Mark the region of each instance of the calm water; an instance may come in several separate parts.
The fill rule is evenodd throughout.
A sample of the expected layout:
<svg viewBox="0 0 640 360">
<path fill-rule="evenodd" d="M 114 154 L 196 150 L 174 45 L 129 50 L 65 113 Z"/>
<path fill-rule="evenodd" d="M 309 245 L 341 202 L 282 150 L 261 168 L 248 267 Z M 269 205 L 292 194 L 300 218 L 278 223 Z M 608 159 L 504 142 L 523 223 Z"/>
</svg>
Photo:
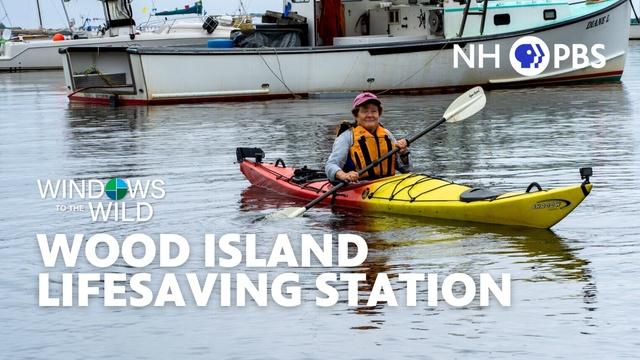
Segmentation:
<svg viewBox="0 0 640 360">
<path fill-rule="evenodd" d="M 533 180 L 547 187 L 579 183 L 578 167 L 593 166 L 594 191 L 576 211 L 548 232 L 454 223 L 428 222 L 408 218 L 365 216 L 316 208 L 305 217 L 283 222 L 258 221 L 276 208 L 298 204 L 249 186 L 234 163 L 236 146 L 262 146 L 269 159 L 284 158 L 287 164 L 321 166 L 329 151 L 337 121 L 347 117 L 350 98 L 174 106 L 109 108 L 67 104 L 61 72 L 0 74 L 0 225 L 0 272 L 0 346 L 3 358 L 134 358 L 403 358 L 620 357 L 635 357 L 640 347 L 638 305 L 640 294 L 640 204 L 640 43 L 634 42 L 622 83 L 487 92 L 487 106 L 480 114 L 464 122 L 440 127 L 411 147 L 417 170 L 469 184 L 489 186 L 502 190 L 523 189 Z M 349 232 L 364 236 L 371 250 L 362 268 L 346 270 L 371 274 L 386 272 L 392 277 L 405 272 L 467 273 L 476 276 L 483 272 L 512 274 L 512 307 L 478 307 L 476 301 L 466 308 L 427 307 L 424 291 L 417 307 L 348 308 L 343 301 L 328 310 L 314 306 L 314 292 L 303 293 L 303 305 L 296 308 L 266 307 L 222 308 L 215 303 L 202 309 L 190 302 L 186 308 L 103 308 L 98 300 L 86 308 L 38 308 L 37 273 L 47 271 L 58 277 L 63 268 L 44 269 L 34 234 L 109 232 L 120 240 L 131 233 L 179 233 L 191 241 L 191 260 L 177 271 L 159 268 L 157 262 L 144 269 L 157 279 L 167 272 L 207 272 L 202 265 L 203 233 L 258 233 L 258 253 L 267 255 L 279 231 L 291 235 Z M 88 213 L 56 213 L 54 200 L 40 200 L 35 179 L 107 179 L 117 176 L 132 179 L 164 179 L 167 198 L 152 201 L 156 215 L 149 223 L 92 223 Z M 440 117 L 455 95 L 421 97 L 385 96 L 384 124 L 400 136 L 409 136 Z M 301 286 L 312 287 L 314 279 L 324 268 L 300 269 Z M 120 263 L 104 272 L 137 272 Z M 95 271 L 81 259 L 75 272 Z M 370 282 L 360 289 L 363 296 L 372 288 Z M 271 276 L 288 270 L 281 268 L 268 270 Z M 339 288 L 344 299 L 346 288 Z"/>
</svg>

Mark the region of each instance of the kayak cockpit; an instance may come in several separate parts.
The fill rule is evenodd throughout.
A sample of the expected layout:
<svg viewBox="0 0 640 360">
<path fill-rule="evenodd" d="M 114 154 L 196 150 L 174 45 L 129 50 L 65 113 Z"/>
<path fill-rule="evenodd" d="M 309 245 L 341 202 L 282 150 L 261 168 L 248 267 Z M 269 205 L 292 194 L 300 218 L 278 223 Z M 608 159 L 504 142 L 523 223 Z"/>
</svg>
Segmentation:
<svg viewBox="0 0 640 360">
<path fill-rule="evenodd" d="M 466 202 L 470 202 L 484 200 L 493 200 L 503 194 L 493 190 L 482 188 L 472 188 L 460 194 L 460 201 Z"/>
</svg>

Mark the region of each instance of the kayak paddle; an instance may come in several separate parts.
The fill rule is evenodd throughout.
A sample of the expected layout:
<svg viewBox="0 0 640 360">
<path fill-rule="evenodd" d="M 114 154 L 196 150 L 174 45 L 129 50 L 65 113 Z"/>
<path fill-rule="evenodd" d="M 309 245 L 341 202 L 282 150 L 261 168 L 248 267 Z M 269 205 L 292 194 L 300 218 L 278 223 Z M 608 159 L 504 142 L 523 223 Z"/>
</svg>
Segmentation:
<svg viewBox="0 0 640 360">
<path fill-rule="evenodd" d="M 483 109 L 486 103 L 486 98 L 482 88 L 477 86 L 460 95 L 447 109 L 441 119 L 427 127 L 419 133 L 406 140 L 408 145 L 414 142 L 424 135 L 445 122 L 451 123 L 461 121 L 475 114 L 482 109 Z M 310 209 L 348 184 L 345 182 L 340 182 L 329 190 L 303 207 L 286 208 L 270 215 L 266 217 L 270 219 L 292 218 L 300 216 Z M 382 156 L 372 163 L 358 172 L 359 176 L 363 175 L 386 159 L 399 151 L 397 147 L 391 151 Z"/>
</svg>

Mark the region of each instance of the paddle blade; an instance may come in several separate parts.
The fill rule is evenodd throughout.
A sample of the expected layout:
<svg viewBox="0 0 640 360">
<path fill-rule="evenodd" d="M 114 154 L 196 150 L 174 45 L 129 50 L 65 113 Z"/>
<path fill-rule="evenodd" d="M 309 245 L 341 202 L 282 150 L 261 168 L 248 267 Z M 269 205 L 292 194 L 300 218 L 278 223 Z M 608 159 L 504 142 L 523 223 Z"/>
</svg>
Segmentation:
<svg viewBox="0 0 640 360">
<path fill-rule="evenodd" d="M 447 122 L 455 122 L 463 120 L 473 115 L 482 109 L 483 109 L 486 103 L 486 98 L 483 89 L 479 86 L 477 86 L 460 95 L 448 108 L 443 116 Z"/>
<path fill-rule="evenodd" d="M 277 220 L 290 218 L 294 218 L 300 216 L 305 213 L 307 209 L 304 207 L 297 207 L 293 208 L 287 208 L 283 209 L 271 214 L 267 215 L 265 218 L 269 220 Z"/>
</svg>

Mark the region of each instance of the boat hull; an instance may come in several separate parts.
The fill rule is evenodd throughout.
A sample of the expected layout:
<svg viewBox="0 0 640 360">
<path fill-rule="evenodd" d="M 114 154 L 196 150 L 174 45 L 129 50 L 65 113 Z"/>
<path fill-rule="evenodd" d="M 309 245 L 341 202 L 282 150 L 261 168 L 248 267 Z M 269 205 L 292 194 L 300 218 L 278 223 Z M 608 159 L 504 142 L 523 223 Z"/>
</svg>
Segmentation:
<svg viewBox="0 0 640 360">
<path fill-rule="evenodd" d="M 550 228 L 569 214 L 584 200 L 591 190 L 592 185 L 588 183 L 549 190 L 530 192 L 522 191 L 502 194 L 494 199 L 469 202 L 460 201 L 460 195 L 471 188 L 421 174 L 402 174 L 391 177 L 369 182 L 360 183 L 346 187 L 333 198 L 326 198 L 323 204 L 377 213 L 387 213 L 420 217 L 539 228 Z M 311 200 L 330 190 L 332 185 L 326 181 L 318 181 L 299 184 L 290 181 L 296 169 L 264 164 L 245 160 L 240 163 L 240 170 L 253 185 L 291 197 L 307 200 Z"/>
<path fill-rule="evenodd" d="M 10 42 L 4 44 L 3 50 L 0 54 L 0 72 L 11 72 L 37 70 L 59 70 L 63 68 L 63 61 L 59 54 L 60 49 L 72 47 L 94 46 L 111 47 L 150 46 L 197 46 L 206 45 L 208 39 L 220 37 L 229 38 L 230 28 L 225 31 L 217 31 L 210 35 L 205 32 L 197 35 L 185 33 L 171 34 L 164 34 L 144 33 L 137 35 L 135 39 L 131 40 L 128 35 L 112 37 L 81 39 L 57 41 L 50 40 L 32 41 L 22 43 L 18 42 L 14 43 Z"/>
<path fill-rule="evenodd" d="M 387 93 L 424 93 L 453 91 L 479 85 L 489 89 L 555 83 L 568 83 L 598 80 L 619 80 L 623 71 L 628 44 L 629 24 L 629 7 L 626 1 L 612 2 L 610 6 L 604 7 L 590 15 L 545 27 L 513 33 L 471 38 L 357 46 L 273 49 L 184 49 L 130 48 L 122 55 L 132 67 L 119 69 L 132 79 L 131 87 L 124 89 L 105 89 L 84 91 L 74 86 L 72 79 L 67 78 L 67 85 L 72 90 L 71 99 L 79 101 L 106 102 L 116 94 L 122 104 L 149 104 L 277 98 L 339 92 L 380 91 Z M 509 50 L 517 40 L 530 35 L 538 37 L 552 49 L 557 45 L 583 44 L 588 50 L 599 44 L 605 45 L 600 54 L 607 60 L 603 67 L 594 66 L 596 60 L 592 53 L 587 64 L 576 66 L 570 61 L 559 62 L 557 69 L 552 58 L 546 70 L 537 76 L 522 76 L 510 65 Z M 460 59 L 458 68 L 454 68 L 454 46 L 467 53 L 481 47 L 493 53 L 497 45 L 500 49 L 498 68 L 487 59 L 482 69 L 476 61 L 473 68 Z M 82 73 L 81 53 L 68 52 L 67 63 L 70 73 Z M 593 26 L 594 19 L 608 19 L 597 26 Z"/>
</svg>

